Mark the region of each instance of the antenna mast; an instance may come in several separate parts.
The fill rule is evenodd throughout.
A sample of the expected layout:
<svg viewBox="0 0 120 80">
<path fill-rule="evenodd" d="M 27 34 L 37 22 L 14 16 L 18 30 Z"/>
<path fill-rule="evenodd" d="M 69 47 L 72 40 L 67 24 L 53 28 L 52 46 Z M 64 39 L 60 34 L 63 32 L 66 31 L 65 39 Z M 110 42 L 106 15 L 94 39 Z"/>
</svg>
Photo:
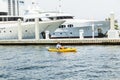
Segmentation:
<svg viewBox="0 0 120 80">
<path fill-rule="evenodd" d="M 61 13 L 61 0 L 59 0 L 59 13 Z"/>
</svg>

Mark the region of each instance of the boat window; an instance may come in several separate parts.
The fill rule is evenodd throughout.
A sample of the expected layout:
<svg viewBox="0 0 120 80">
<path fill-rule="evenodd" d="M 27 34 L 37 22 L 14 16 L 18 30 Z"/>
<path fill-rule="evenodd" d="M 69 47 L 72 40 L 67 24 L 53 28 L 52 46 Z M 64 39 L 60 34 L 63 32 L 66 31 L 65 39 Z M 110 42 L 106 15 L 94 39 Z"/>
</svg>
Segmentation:
<svg viewBox="0 0 120 80">
<path fill-rule="evenodd" d="M 36 20 L 32 19 L 29 19 L 29 22 L 34 22 Z"/>
<path fill-rule="evenodd" d="M 21 17 L 18 18 L 21 19 L 23 22 L 23 18 Z"/>
<path fill-rule="evenodd" d="M 35 20 L 36 19 L 31 19 L 31 22 L 34 22 Z"/>
<path fill-rule="evenodd" d="M 73 17 L 71 16 L 67 16 L 66 19 L 73 19 Z"/>
<path fill-rule="evenodd" d="M 54 18 L 53 17 L 49 17 L 50 20 L 54 20 Z"/>
<path fill-rule="evenodd" d="M 57 17 L 57 20 L 62 19 L 64 19 L 64 17 Z"/>
<path fill-rule="evenodd" d="M 7 12 L 0 12 L 0 15 L 7 15 Z"/>
<path fill-rule="evenodd" d="M 61 25 L 58 27 L 61 28 L 63 26 Z"/>
<path fill-rule="evenodd" d="M 63 25 L 63 28 L 67 27 L 65 26 L 67 25 Z"/>
<path fill-rule="evenodd" d="M 28 19 L 24 22 L 34 22 L 36 20 L 34 19 Z"/>
<path fill-rule="evenodd" d="M 57 17 L 57 19 L 73 19 L 73 17 L 71 16 L 60 16 L 62 17 Z"/>
<path fill-rule="evenodd" d="M 3 21 L 7 21 L 7 18 L 5 17 L 4 16 Z"/>
<path fill-rule="evenodd" d="M 23 18 L 21 17 L 8 17 L 8 21 L 18 21 L 16 20 L 21 19 L 22 22 L 23 20 Z"/>
<path fill-rule="evenodd" d="M 10 34 L 12 32 L 10 29 Z"/>
<path fill-rule="evenodd" d="M 69 33 L 72 34 L 72 32 Z"/>
<path fill-rule="evenodd" d="M 58 27 L 61 28 L 61 25 Z"/>
<path fill-rule="evenodd" d="M 17 21 L 17 19 L 15 20 L 15 18 L 9 17 L 7 18 L 6 16 L 7 21 L 13 21 Z M 4 21 L 6 21 L 5 19 Z"/>
<path fill-rule="evenodd" d="M 14 18 L 10 18 L 9 21 L 17 21 L 19 19 Z"/>
<path fill-rule="evenodd" d="M 23 20 L 23 18 L 19 17 L 2 17 L 1 16 L 0 21 L 17 21 L 19 19 Z"/>
<path fill-rule="evenodd" d="M 28 18 L 27 20 L 24 22 L 28 22 Z"/>
<path fill-rule="evenodd" d="M 29 19 L 29 22 L 32 22 L 32 19 Z"/>
<path fill-rule="evenodd" d="M 39 21 L 42 21 L 41 17 L 40 19 L 39 17 Z"/>
<path fill-rule="evenodd" d="M 18 21 L 16 20 L 21 19 L 23 22 L 23 18 L 21 17 L 0 17 L 0 21 Z"/>
<path fill-rule="evenodd" d="M 47 16 L 49 16 L 49 14 L 44 14 Z"/>
<path fill-rule="evenodd" d="M 69 24 L 68 27 L 73 27 L 73 24 Z"/>
<path fill-rule="evenodd" d="M 60 17 L 57 17 L 57 21 L 59 18 Z"/>
<path fill-rule="evenodd" d="M 65 28 L 67 26 L 65 25 L 60 25 L 59 28 Z"/>
<path fill-rule="evenodd" d="M 71 17 L 68 18 L 73 19 L 72 15 Z"/>
<path fill-rule="evenodd" d="M 11 21 L 12 20 L 9 16 L 8 19 L 8 21 Z"/>
<path fill-rule="evenodd" d="M 0 16 L 0 21 L 2 21 L 2 18 Z"/>
<path fill-rule="evenodd" d="M 31 22 L 34 22 L 35 20 L 36 19 L 31 19 Z"/>
<path fill-rule="evenodd" d="M 70 26 L 69 24 L 68 27 Z"/>
</svg>

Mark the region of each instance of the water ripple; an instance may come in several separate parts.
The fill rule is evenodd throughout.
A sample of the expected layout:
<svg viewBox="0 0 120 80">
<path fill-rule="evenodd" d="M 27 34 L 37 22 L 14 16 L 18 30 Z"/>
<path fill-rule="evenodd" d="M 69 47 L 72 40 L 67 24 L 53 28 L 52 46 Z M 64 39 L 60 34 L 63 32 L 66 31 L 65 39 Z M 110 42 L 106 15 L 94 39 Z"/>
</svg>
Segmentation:
<svg viewBox="0 0 120 80">
<path fill-rule="evenodd" d="M 42 65 L 44 66 L 30 66 L 19 68 L 15 69 L 17 70 L 21 70 L 19 71 L 24 70 L 32 70 L 43 69 L 52 67 L 54 66 L 48 66 Z"/>
<path fill-rule="evenodd" d="M 120 75 L 120 56 L 119 51 L 120 53 L 120 47 L 118 46 L 73 46 L 79 51 L 74 54 L 73 53 L 61 54 L 48 52 L 45 47 L 49 47 L 49 45 L 43 46 L 38 46 L 40 45 L 36 46 L 0 46 L 0 80 L 119 80 L 120 78 L 119 73 Z M 72 44 L 71 46 L 67 46 L 69 47 L 73 47 Z"/>
<path fill-rule="evenodd" d="M 5 74 L 0 74 L 0 78 L 8 78 L 10 76 Z"/>
</svg>

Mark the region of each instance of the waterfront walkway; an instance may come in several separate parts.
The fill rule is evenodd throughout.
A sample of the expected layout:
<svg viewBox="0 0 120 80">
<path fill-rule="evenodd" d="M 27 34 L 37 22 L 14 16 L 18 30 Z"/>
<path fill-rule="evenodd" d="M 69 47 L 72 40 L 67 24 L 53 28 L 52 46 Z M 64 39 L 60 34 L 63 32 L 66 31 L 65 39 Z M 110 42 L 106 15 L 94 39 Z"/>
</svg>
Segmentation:
<svg viewBox="0 0 120 80">
<path fill-rule="evenodd" d="M 29 39 L 15 40 L 0 40 L 0 45 L 54 45 L 58 42 L 62 43 L 60 44 L 71 45 L 119 45 L 120 43 L 120 39 L 115 39 L 101 38 L 86 38 L 82 39 L 76 38 L 78 39 L 73 39 L 67 38 L 69 39 L 41 39 L 37 40 L 33 39 Z"/>
</svg>

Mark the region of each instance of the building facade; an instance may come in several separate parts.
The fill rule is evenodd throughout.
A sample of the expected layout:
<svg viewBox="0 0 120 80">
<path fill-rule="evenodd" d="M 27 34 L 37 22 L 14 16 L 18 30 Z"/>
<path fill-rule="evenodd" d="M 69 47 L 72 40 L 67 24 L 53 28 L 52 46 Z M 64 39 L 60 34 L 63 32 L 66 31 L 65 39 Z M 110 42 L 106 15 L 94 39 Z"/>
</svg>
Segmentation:
<svg viewBox="0 0 120 80">
<path fill-rule="evenodd" d="M 11 15 L 15 16 L 22 15 L 23 12 L 20 11 L 23 11 L 24 7 L 23 9 L 24 1 L 25 0 L 8 0 L 8 14 Z"/>
<path fill-rule="evenodd" d="M 0 0 L 0 15 L 7 15 L 8 13 L 7 3 L 6 0 Z"/>
<path fill-rule="evenodd" d="M 22 15 L 24 12 L 23 13 L 24 9 L 24 0 L 0 0 L 0 15 L 7 14 L 7 15 L 16 16 Z"/>
</svg>

